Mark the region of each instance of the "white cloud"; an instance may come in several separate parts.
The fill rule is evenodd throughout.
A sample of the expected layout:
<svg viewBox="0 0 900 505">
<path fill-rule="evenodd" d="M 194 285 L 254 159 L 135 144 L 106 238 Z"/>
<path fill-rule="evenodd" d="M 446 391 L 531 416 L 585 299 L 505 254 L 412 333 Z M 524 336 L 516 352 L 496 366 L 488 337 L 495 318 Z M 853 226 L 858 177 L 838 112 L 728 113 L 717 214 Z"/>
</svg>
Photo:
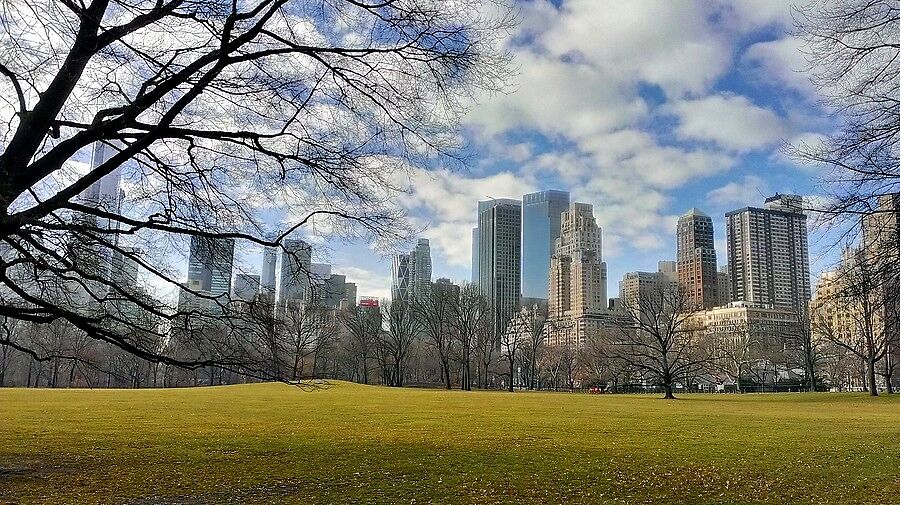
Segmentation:
<svg viewBox="0 0 900 505">
<path fill-rule="evenodd" d="M 357 296 L 369 296 L 381 298 L 390 298 L 390 290 L 391 280 L 390 275 L 383 274 L 381 271 L 373 272 L 362 268 L 354 267 L 342 267 L 334 266 L 333 269 L 339 272 L 347 277 L 348 282 L 354 282 L 357 286 Z M 389 272 L 389 269 L 384 270 Z"/>
<path fill-rule="evenodd" d="M 780 39 L 753 44 L 747 49 L 742 57 L 742 62 L 751 66 L 757 73 L 760 79 L 775 80 L 781 84 L 793 89 L 810 98 L 815 98 L 816 90 L 810 80 L 809 70 L 810 66 L 803 51 L 804 42 L 797 37 L 789 36 Z"/>
<path fill-rule="evenodd" d="M 788 130 L 782 119 L 773 111 L 753 104 L 747 97 L 736 95 L 712 95 L 700 99 L 679 101 L 669 105 L 667 109 L 674 113 L 680 121 L 675 131 L 681 139 L 713 142 L 724 148 L 736 151 L 744 151 L 769 146 L 783 140 Z"/>
<path fill-rule="evenodd" d="M 753 196 L 765 195 L 769 194 L 768 183 L 757 176 L 749 175 L 738 181 L 733 181 L 723 186 L 712 190 L 707 193 L 707 198 L 714 204 L 719 206 L 736 205 L 746 204 Z"/>
<path fill-rule="evenodd" d="M 672 96 L 703 92 L 728 68 L 731 56 L 725 35 L 710 22 L 708 5 L 703 2 L 683 2 L 653 1 L 632 2 L 587 0 L 571 0 L 564 3 L 552 25 L 541 37 L 540 41 L 553 56 L 580 56 L 612 80 L 622 83 L 633 83 L 643 81 L 656 84 Z"/>
<path fill-rule="evenodd" d="M 432 240 L 433 249 L 442 253 L 449 265 L 467 267 L 471 265 L 471 229 L 476 225 L 476 201 L 494 198 L 510 198 L 521 199 L 522 195 L 534 190 L 534 183 L 526 177 L 508 172 L 503 172 L 484 177 L 467 177 L 465 173 L 442 169 L 434 171 L 418 170 L 414 172 L 410 182 L 410 191 L 403 196 L 401 203 L 413 213 L 424 217 L 431 224 L 421 235 Z"/>
</svg>

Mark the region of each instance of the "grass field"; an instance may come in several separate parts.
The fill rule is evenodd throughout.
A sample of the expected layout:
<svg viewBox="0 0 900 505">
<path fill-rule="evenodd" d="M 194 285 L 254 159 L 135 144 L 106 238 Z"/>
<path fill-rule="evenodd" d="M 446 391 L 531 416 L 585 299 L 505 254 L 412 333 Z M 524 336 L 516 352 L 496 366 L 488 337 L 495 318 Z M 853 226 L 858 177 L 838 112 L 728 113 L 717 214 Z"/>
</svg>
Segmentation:
<svg viewBox="0 0 900 505">
<path fill-rule="evenodd" d="M 900 397 L 872 399 L 862 395 L 691 395 L 673 403 L 650 396 L 600 396 L 579 394 L 472 392 L 394 389 L 338 383 L 313 393 L 277 384 L 174 390 L 0 390 L 0 503 L 127 503 L 131 504 L 296 503 L 806 503 L 817 504 L 900 503 Z"/>
</svg>

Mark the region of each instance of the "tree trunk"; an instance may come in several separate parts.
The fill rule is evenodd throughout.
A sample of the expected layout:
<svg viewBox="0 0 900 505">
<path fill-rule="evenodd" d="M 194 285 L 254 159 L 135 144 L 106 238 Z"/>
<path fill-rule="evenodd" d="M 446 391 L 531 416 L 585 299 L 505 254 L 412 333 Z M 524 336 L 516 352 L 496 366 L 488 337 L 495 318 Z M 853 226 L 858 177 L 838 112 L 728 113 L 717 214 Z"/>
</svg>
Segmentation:
<svg viewBox="0 0 900 505">
<path fill-rule="evenodd" d="M 673 393 L 673 386 L 671 381 L 667 379 L 664 385 L 664 390 L 665 392 L 664 399 L 676 399 L 676 398 Z"/>
<path fill-rule="evenodd" d="M 514 389 L 514 360 L 510 358 L 509 364 L 510 362 L 509 371 L 509 380 L 508 391 L 513 393 Z"/>
<path fill-rule="evenodd" d="M 445 377 L 445 381 L 446 389 L 449 390 L 452 388 L 451 383 L 450 367 L 449 360 L 445 358 L 443 365 Z"/>
<path fill-rule="evenodd" d="M 870 355 L 869 359 L 867 361 L 867 380 L 870 396 L 879 396 L 876 383 L 875 366 L 875 362 L 874 357 Z"/>
</svg>

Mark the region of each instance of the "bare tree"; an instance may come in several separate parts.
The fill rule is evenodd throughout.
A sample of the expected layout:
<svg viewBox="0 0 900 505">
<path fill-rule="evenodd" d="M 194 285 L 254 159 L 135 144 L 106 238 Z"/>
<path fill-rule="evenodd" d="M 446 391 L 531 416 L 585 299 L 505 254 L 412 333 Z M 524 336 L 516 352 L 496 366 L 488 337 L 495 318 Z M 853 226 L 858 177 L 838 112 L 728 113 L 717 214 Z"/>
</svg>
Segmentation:
<svg viewBox="0 0 900 505">
<path fill-rule="evenodd" d="M 414 316 L 419 320 L 422 329 L 435 350 L 440 364 L 442 381 L 447 389 L 451 389 L 450 363 L 453 343 L 452 320 L 454 309 L 459 293 L 453 287 L 436 284 L 432 290 L 425 296 L 415 301 L 413 307 Z"/>
<path fill-rule="evenodd" d="M 689 298 L 683 289 L 677 286 L 666 284 L 643 291 L 635 300 L 630 300 L 623 305 L 626 315 L 618 331 L 612 333 L 607 347 L 610 358 L 620 360 L 641 374 L 653 384 L 663 389 L 666 399 L 674 399 L 674 388 L 676 383 L 694 375 L 707 366 L 711 357 L 708 346 L 704 344 L 702 334 Z"/>
<path fill-rule="evenodd" d="M 468 285 L 462 288 L 458 297 L 452 307 L 453 316 L 451 320 L 454 337 L 458 343 L 456 347 L 457 359 L 461 368 L 461 389 L 471 390 L 472 377 L 471 372 L 471 361 L 476 349 L 479 334 L 485 327 L 489 327 L 492 323 L 490 315 L 489 305 L 476 286 Z"/>
<path fill-rule="evenodd" d="M 507 388 L 509 392 L 513 392 L 515 384 L 516 376 L 515 370 L 516 364 L 520 362 L 519 353 L 526 340 L 529 327 L 529 320 L 532 316 L 527 309 L 523 309 L 515 314 L 512 319 L 505 327 L 500 337 L 501 355 L 506 362 L 507 368 Z"/>
<path fill-rule="evenodd" d="M 886 323 L 885 304 L 882 299 L 884 285 L 879 276 L 877 265 L 864 250 L 855 250 L 845 257 L 837 276 L 833 281 L 837 285 L 829 299 L 824 301 L 814 324 L 819 333 L 835 345 L 840 347 L 851 353 L 865 364 L 866 376 L 865 385 L 873 397 L 878 395 L 876 380 L 878 362 L 884 358 L 889 348 L 889 343 L 897 337 L 890 332 L 891 326 Z"/>
<path fill-rule="evenodd" d="M 546 335 L 547 322 L 546 309 L 537 305 L 527 310 L 529 311 L 523 322 L 526 326 L 525 339 L 522 350 L 523 362 L 526 370 L 528 389 L 536 389 L 536 377 L 538 370 L 538 365 L 544 346 Z"/>
<path fill-rule="evenodd" d="M 405 364 L 406 358 L 419 329 L 417 320 L 413 315 L 409 304 L 399 300 L 390 304 L 387 310 L 386 318 L 388 323 L 388 328 L 386 332 L 382 332 L 381 347 L 388 361 L 386 383 L 390 386 L 402 387 L 404 382 Z"/>
<path fill-rule="evenodd" d="M 207 340 L 188 356 L 167 353 L 172 347 L 146 347 L 125 337 L 120 327 L 137 325 L 134 320 L 106 308 L 111 299 L 124 299 L 168 322 L 184 317 L 231 321 L 230 304 L 216 295 L 178 284 L 181 272 L 172 256 L 192 237 L 236 240 L 239 246 L 283 247 L 286 238 L 319 223 L 342 237 L 367 239 L 381 245 L 406 236 L 407 226 L 393 196 L 406 187 L 401 175 L 438 157 L 450 162 L 457 160 L 456 124 L 476 91 L 501 86 L 506 58 L 499 41 L 512 20 L 507 9 L 483 10 L 478 1 L 454 3 L 420 0 L 369 2 L 353 0 L 253 0 L 245 2 L 162 0 L 156 2 L 19 0 L 2 2 L 2 55 L 0 73 L 0 315 L 42 324 L 62 319 L 84 334 L 147 360 L 186 369 L 217 367 L 247 375 L 283 380 L 290 363 L 273 364 L 269 339 L 198 331 L 191 338 Z M 213 314 L 175 309 L 169 301 L 148 300 L 109 276 L 112 259 L 118 254 L 137 264 L 153 285 L 185 290 L 224 309 Z M 92 190 L 119 178 L 129 187 L 124 204 L 116 193 L 109 202 Z M 53 360 L 36 348 L 7 343 L 39 360 Z M 286 217 L 284 226 L 268 219 L 274 211 Z M 80 168 L 92 148 L 94 161 L 86 171 Z"/>
<path fill-rule="evenodd" d="M 369 360 L 373 356 L 382 327 L 382 316 L 378 308 L 362 307 L 355 307 L 342 316 L 344 326 L 348 329 L 350 347 L 348 351 L 353 356 L 361 374 L 361 379 L 364 384 L 369 384 Z"/>
<path fill-rule="evenodd" d="M 759 332 L 754 330 L 749 320 L 743 321 L 734 321 L 724 327 L 721 332 L 716 335 L 717 342 L 713 343 L 715 349 L 713 363 L 734 380 L 738 393 L 743 393 L 742 378 L 748 374 L 750 365 L 756 360 L 757 355 L 752 352 L 763 344 Z"/>
<path fill-rule="evenodd" d="M 817 378 L 824 361 L 828 358 L 823 348 L 823 341 L 816 335 L 813 327 L 814 321 L 813 310 L 795 310 L 795 316 L 797 320 L 797 327 L 783 336 L 787 348 L 792 354 L 794 363 L 803 368 L 804 372 L 807 390 L 811 392 L 817 391 L 820 385 Z"/>
</svg>

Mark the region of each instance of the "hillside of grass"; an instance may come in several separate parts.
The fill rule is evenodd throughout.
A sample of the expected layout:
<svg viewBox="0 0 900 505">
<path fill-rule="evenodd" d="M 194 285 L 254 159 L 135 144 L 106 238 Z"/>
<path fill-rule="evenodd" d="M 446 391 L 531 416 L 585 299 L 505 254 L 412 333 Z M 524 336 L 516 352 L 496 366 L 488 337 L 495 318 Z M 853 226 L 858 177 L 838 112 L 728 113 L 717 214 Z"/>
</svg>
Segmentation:
<svg viewBox="0 0 900 505">
<path fill-rule="evenodd" d="M 668 402 L 653 396 L 604 396 L 580 394 L 475 392 L 400 389 L 338 383 L 311 392 L 278 383 L 174 390 L 0 390 L 0 503 L 43 503 L 202 504 L 225 503 L 674 503 L 808 503 L 813 504 L 900 503 L 900 398 L 845 394 L 699 395 Z"/>
</svg>

